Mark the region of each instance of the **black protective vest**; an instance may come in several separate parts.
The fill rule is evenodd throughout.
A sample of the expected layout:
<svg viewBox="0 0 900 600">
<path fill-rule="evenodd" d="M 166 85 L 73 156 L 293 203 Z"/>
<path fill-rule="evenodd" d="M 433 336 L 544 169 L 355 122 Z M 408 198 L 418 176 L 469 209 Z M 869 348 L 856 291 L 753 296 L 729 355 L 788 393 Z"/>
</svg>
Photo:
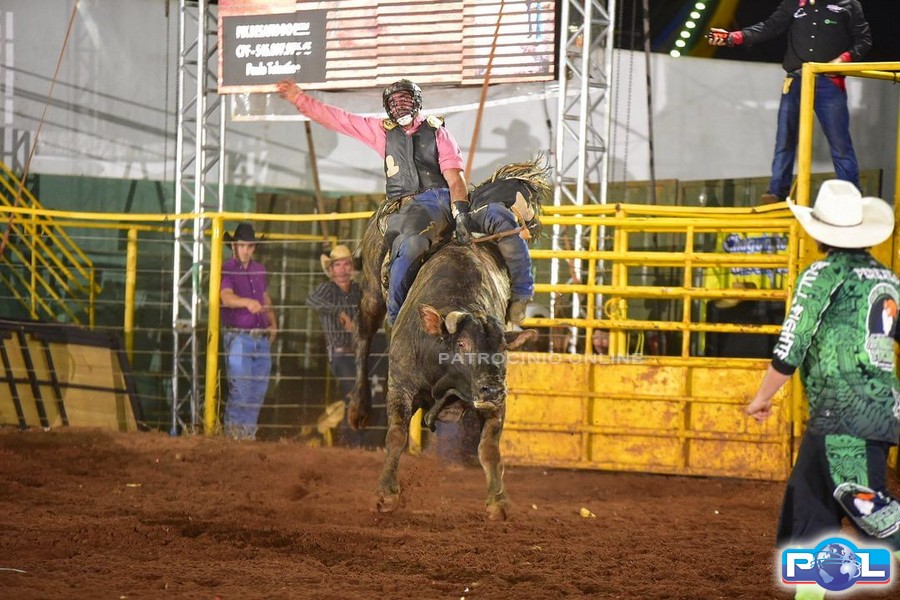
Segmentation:
<svg viewBox="0 0 900 600">
<path fill-rule="evenodd" d="M 414 134 L 407 136 L 401 127 L 386 119 L 384 123 L 386 131 L 386 150 L 384 166 L 386 178 L 386 195 L 390 200 L 434 188 L 447 188 L 448 184 L 440 171 L 435 134 L 436 129 L 442 126 L 442 122 L 434 117 L 428 117 Z"/>
</svg>

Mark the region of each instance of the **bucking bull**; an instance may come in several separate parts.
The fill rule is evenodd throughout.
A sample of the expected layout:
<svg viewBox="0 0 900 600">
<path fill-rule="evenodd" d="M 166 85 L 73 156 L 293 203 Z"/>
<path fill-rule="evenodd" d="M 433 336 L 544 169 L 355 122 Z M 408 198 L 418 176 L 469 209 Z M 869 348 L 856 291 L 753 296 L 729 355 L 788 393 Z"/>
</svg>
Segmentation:
<svg viewBox="0 0 900 600">
<path fill-rule="evenodd" d="M 462 246 L 449 242 L 452 230 L 447 229 L 416 277 L 392 330 L 389 352 L 389 375 L 387 401 L 388 427 L 386 438 L 386 458 L 377 489 L 377 509 L 384 514 L 395 511 L 399 504 L 398 468 L 400 457 L 407 444 L 410 420 L 420 407 L 425 425 L 434 430 L 435 421 L 457 421 L 465 411 L 475 411 L 482 425 L 477 455 L 487 478 L 487 513 L 492 520 L 506 519 L 508 506 L 503 484 L 503 469 L 499 446 L 505 415 L 506 385 L 506 351 L 516 349 L 537 333 L 533 330 L 505 332 L 505 317 L 510 294 L 508 273 L 496 245 L 488 241 Z M 356 325 L 356 387 L 349 406 L 348 421 L 355 430 L 366 426 L 371 405 L 367 360 L 372 337 L 381 326 L 386 312 L 384 276 L 387 247 L 379 223 L 391 209 L 387 201 L 370 221 L 358 251 L 362 258 L 362 299 Z M 472 190 L 472 211 L 488 202 L 501 201 L 510 206 L 517 200 L 527 206 L 531 221 L 522 227 L 536 229 L 541 202 L 548 201 L 550 194 L 546 168 L 537 160 L 504 166 Z"/>
</svg>

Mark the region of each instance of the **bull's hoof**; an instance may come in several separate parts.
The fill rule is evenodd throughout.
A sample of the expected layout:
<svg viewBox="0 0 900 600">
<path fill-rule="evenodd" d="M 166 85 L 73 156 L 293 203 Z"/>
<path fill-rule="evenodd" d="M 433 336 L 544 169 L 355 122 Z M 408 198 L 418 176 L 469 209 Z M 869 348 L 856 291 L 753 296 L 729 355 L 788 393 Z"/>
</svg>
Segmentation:
<svg viewBox="0 0 900 600">
<path fill-rule="evenodd" d="M 486 508 L 487 516 L 490 521 L 505 521 L 508 516 L 509 505 L 507 501 L 504 500 L 493 504 L 489 504 Z"/>
<path fill-rule="evenodd" d="M 396 511 L 400 504 L 400 499 L 399 494 L 380 494 L 376 506 L 378 512 L 382 514 L 390 514 Z"/>
</svg>

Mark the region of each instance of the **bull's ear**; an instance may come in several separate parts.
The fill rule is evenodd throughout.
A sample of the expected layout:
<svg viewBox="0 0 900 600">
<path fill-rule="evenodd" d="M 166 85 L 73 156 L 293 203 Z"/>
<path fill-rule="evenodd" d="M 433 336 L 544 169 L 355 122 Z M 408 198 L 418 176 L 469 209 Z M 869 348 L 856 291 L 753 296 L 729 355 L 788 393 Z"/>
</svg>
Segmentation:
<svg viewBox="0 0 900 600">
<path fill-rule="evenodd" d="M 418 311 L 423 323 L 423 328 L 427 334 L 440 337 L 443 333 L 442 328 L 443 322 L 443 318 L 437 310 L 431 306 L 426 304 L 420 304 L 418 307 Z"/>
<path fill-rule="evenodd" d="M 460 311 L 451 311 L 445 319 L 445 322 L 447 329 L 450 334 L 454 334 L 457 332 L 459 324 L 467 315 L 467 313 Z"/>
<path fill-rule="evenodd" d="M 535 338 L 538 336 L 538 332 L 532 328 L 527 330 L 519 331 L 510 331 L 503 333 L 506 340 L 507 350 L 516 350 L 530 340 Z"/>
</svg>

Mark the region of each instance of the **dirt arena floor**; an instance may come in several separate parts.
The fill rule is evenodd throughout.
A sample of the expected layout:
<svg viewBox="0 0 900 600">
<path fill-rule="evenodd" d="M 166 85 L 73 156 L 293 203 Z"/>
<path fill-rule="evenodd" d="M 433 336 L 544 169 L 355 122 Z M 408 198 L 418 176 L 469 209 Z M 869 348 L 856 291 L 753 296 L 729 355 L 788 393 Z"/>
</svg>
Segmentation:
<svg viewBox="0 0 900 600">
<path fill-rule="evenodd" d="M 487 522 L 482 511 L 485 488 L 481 469 L 445 466 L 430 456 L 404 456 L 400 466 L 406 504 L 394 515 L 383 519 L 374 510 L 374 487 L 383 457 L 379 451 L 311 448 L 299 442 L 235 442 L 218 438 L 174 438 L 158 433 L 121 434 L 80 430 L 27 431 L 0 429 L 0 599 L 199 599 L 208 600 L 306 598 L 329 599 L 538 599 L 571 597 L 641 599 L 790 598 L 774 584 L 773 532 L 782 488 L 781 483 L 508 467 L 505 480 L 514 507 L 508 522 Z M 852 596 L 889 597 L 884 591 L 863 590 Z M 582 507 L 596 515 L 582 518 Z"/>
</svg>

